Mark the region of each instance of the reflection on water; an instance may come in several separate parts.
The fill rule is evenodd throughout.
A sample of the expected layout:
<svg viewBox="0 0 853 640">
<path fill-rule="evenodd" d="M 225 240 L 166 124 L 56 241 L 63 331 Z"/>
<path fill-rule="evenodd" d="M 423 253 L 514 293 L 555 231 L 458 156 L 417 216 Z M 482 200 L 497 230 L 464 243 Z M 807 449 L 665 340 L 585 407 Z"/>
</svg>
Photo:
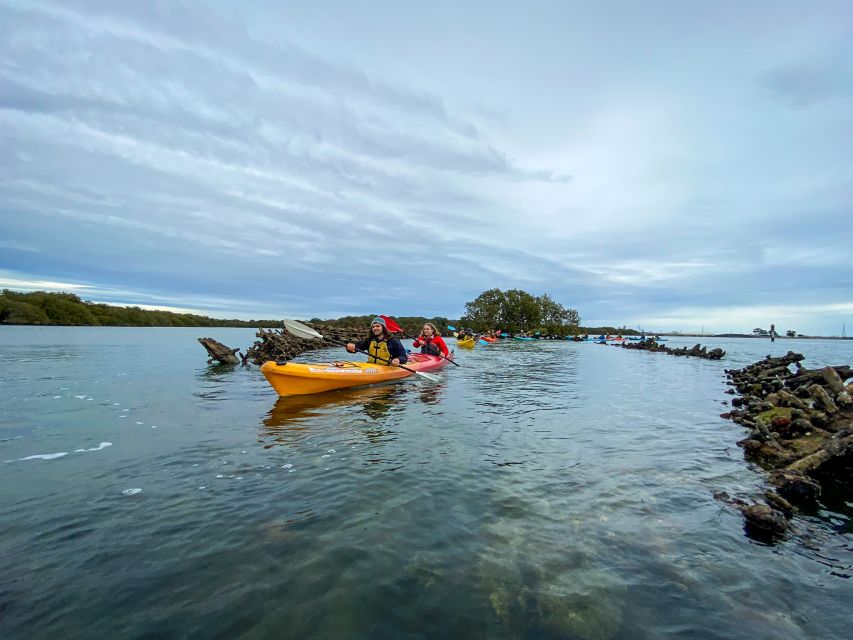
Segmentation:
<svg viewBox="0 0 853 640">
<path fill-rule="evenodd" d="M 0 421 L 0 637 L 354 637 L 612 639 L 671 637 L 752 639 L 846 637 L 845 609 L 853 595 L 850 505 L 828 494 L 819 512 L 799 520 L 800 530 L 775 548 L 759 546 L 743 537 L 741 516 L 712 498 L 719 490 L 746 498 L 759 494 L 765 477 L 745 464 L 734 442 L 744 436 L 742 428 L 717 418 L 726 397 L 723 370 L 791 348 L 781 341 L 702 341 L 728 351 L 727 362 L 700 361 L 580 343 L 507 341 L 457 354 L 460 366 L 444 367 L 436 384 L 415 377 L 388 385 L 278 399 L 256 367 L 207 367 L 194 330 L 24 331 L 0 329 L 0 343 L 8 364 L 0 370 L 5 401 Z M 853 362 L 848 344 L 806 342 L 808 367 Z M 255 332 L 228 329 L 211 336 L 226 344 L 250 344 Z M 66 358 L 54 359 L 45 344 L 67 344 Z M 340 349 L 310 354 L 318 360 L 340 358 Z"/>
<path fill-rule="evenodd" d="M 394 411 L 396 406 L 406 399 L 410 400 L 416 397 L 421 403 L 437 405 L 442 399 L 445 387 L 442 383 L 423 382 L 414 385 L 396 382 L 359 388 L 333 391 L 315 394 L 279 397 L 264 418 L 263 424 L 268 427 L 279 427 L 347 412 L 355 407 L 374 420 L 380 421 Z"/>
<path fill-rule="evenodd" d="M 419 403 L 425 405 L 440 405 L 445 387 L 443 383 L 421 382 L 409 385 L 404 382 L 328 392 L 319 394 L 279 397 L 263 419 L 264 428 L 260 433 L 260 440 L 265 448 L 296 445 L 315 433 L 334 433 L 340 431 L 341 426 L 359 418 L 368 418 L 366 422 L 357 421 L 357 432 L 368 442 L 375 444 L 391 441 L 397 439 L 397 430 L 405 425 L 402 414 Z M 383 457 L 365 458 L 370 462 L 388 462 Z"/>
<path fill-rule="evenodd" d="M 276 428 L 305 422 L 347 411 L 355 407 L 361 410 L 375 421 L 383 418 L 402 398 L 407 392 L 406 388 L 399 384 L 388 384 L 362 388 L 333 391 L 316 394 L 279 397 L 262 422 L 267 427 Z"/>
</svg>

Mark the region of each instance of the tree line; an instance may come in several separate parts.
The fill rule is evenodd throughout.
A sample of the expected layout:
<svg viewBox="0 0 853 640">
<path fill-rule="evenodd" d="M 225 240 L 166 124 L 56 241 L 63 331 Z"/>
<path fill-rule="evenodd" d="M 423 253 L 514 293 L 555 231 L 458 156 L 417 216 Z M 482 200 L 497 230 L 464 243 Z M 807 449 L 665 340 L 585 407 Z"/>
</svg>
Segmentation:
<svg viewBox="0 0 853 640">
<path fill-rule="evenodd" d="M 548 294 L 534 296 L 523 290 L 515 289 L 505 291 L 495 288 L 481 293 L 475 300 L 465 303 L 466 312 L 459 322 L 477 332 L 499 329 L 508 333 L 539 332 L 546 335 L 563 336 L 581 333 L 580 316 L 575 309 L 565 307 L 551 298 Z"/>
<path fill-rule="evenodd" d="M 142 309 L 138 307 L 120 307 L 83 300 L 73 293 L 57 293 L 40 291 L 23 293 L 4 289 L 0 295 L 0 324 L 86 326 L 188 327 L 282 327 L 282 320 L 255 320 L 217 319 L 201 315 Z M 466 314 L 457 320 L 444 317 L 394 316 L 396 320 L 409 336 L 418 335 L 425 321 L 432 322 L 441 333 L 446 335 L 451 331 L 448 327 L 469 327 L 478 332 L 499 329 L 511 333 L 538 331 L 546 335 L 563 336 L 581 333 L 634 334 L 632 329 L 608 327 L 583 328 L 577 311 L 563 306 L 548 295 L 534 296 L 524 291 L 516 289 L 505 291 L 490 289 L 465 305 Z M 309 323 L 343 328 L 368 327 L 374 315 L 361 315 L 323 320 L 314 317 Z"/>
<path fill-rule="evenodd" d="M 120 307 L 86 301 L 74 294 L 63 292 L 57 293 L 40 291 L 24 293 L 4 289 L 0 295 L 0 324 L 17 325 L 103 326 L 166 327 L 257 327 L 276 328 L 284 326 L 281 320 L 252 320 L 218 319 L 196 314 L 185 314 L 166 311 L 146 310 L 134 306 Z M 419 334 L 424 322 L 433 322 L 441 333 L 448 333 L 448 326 L 453 326 L 453 322 L 443 317 L 400 316 L 394 318 L 408 334 L 414 336 Z M 322 320 L 318 318 L 310 319 L 309 323 L 343 328 L 364 327 L 366 331 L 374 315 L 362 315 Z"/>
<path fill-rule="evenodd" d="M 0 324 L 37 325 L 169 327 L 281 327 L 281 320 L 229 320 L 216 319 L 201 315 L 142 309 L 138 307 L 120 307 L 86 301 L 71 293 L 35 292 L 22 293 L 4 289 L 0 295 Z"/>
</svg>

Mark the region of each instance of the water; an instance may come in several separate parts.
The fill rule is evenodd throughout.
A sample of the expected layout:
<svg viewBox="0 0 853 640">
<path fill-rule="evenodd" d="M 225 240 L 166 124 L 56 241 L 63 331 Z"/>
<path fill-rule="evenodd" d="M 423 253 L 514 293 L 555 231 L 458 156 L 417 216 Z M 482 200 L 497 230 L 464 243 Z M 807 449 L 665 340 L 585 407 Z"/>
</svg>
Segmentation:
<svg viewBox="0 0 853 640">
<path fill-rule="evenodd" d="M 792 349 L 806 354 L 806 367 L 853 363 L 853 341 L 702 339 L 702 344 L 727 349 L 729 356 L 718 362 L 623 350 L 589 343 L 507 341 L 458 353 L 461 366 L 442 369 L 440 384 L 421 380 L 313 397 L 278 399 L 257 368 L 208 367 L 197 337 L 210 336 L 234 348 L 252 344 L 252 330 L 0 327 L 0 637 L 7 638 L 623 638 L 849 638 L 849 604 L 853 599 L 852 505 L 840 502 L 798 522 L 794 535 L 772 548 L 745 538 L 740 515 L 712 498 L 717 490 L 746 498 L 759 495 L 765 475 L 746 464 L 735 442 L 745 435 L 741 427 L 718 417 L 728 399 L 723 371 Z M 302 359 L 341 358 L 335 348 Z M 699 339 L 670 339 L 669 346 L 692 345 Z"/>
</svg>

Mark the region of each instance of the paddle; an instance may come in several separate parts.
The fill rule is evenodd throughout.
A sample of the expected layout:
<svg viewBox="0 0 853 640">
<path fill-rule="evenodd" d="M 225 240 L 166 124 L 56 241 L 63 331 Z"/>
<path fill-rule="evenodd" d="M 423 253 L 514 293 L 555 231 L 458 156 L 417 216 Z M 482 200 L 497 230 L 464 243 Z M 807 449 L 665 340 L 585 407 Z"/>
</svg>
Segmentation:
<svg viewBox="0 0 853 640">
<path fill-rule="evenodd" d="M 416 340 L 410 336 L 403 331 L 401 327 L 393 318 L 383 315 L 378 316 L 386 321 L 386 326 L 389 331 L 402 333 L 406 338 Z M 446 356 L 439 351 L 438 355 L 448 361 L 457 366 L 461 366 L 452 359 Z"/>
<path fill-rule="evenodd" d="M 319 339 L 324 340 L 346 347 L 346 343 L 341 342 L 328 338 L 311 328 L 299 322 L 292 320 L 283 320 L 283 325 L 289 332 L 298 337 L 309 339 Z M 396 366 L 434 382 L 438 382 L 442 379 L 437 376 L 412 369 L 401 364 L 394 365 L 387 359 L 372 355 L 364 351 L 356 349 L 357 352 L 381 360 L 391 366 Z"/>
<path fill-rule="evenodd" d="M 456 330 L 455 326 L 449 325 L 447 325 L 447 329 L 451 331 L 455 331 Z"/>
</svg>

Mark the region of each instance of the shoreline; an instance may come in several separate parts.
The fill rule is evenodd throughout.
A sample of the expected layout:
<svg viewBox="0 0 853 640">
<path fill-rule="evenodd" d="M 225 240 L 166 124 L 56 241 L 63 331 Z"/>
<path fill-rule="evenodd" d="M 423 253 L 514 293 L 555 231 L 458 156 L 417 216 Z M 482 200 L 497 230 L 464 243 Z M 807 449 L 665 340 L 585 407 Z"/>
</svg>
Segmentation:
<svg viewBox="0 0 853 640">
<path fill-rule="evenodd" d="M 0 328 L 5 327 L 74 328 L 123 329 L 129 328 L 148 329 L 187 329 L 191 330 L 204 329 L 254 329 L 271 330 L 280 329 L 280 322 L 237 326 L 220 324 L 202 325 L 185 325 L 181 326 L 169 325 L 134 325 L 126 324 L 122 325 L 64 324 L 14 323 L 0 323 Z M 769 340 L 768 336 L 758 336 L 751 334 L 732 333 L 718 334 L 675 332 L 652 332 L 646 331 L 647 336 L 657 336 L 691 338 L 741 338 Z M 813 340 L 831 340 L 848 341 L 853 340 L 853 336 L 839 336 L 803 335 L 794 337 L 782 336 L 777 336 L 775 340 L 782 341 Z M 582 328 L 576 335 L 592 335 L 596 332 L 587 331 Z M 623 332 L 619 335 L 639 336 L 638 332 L 631 333 Z M 328 326 L 324 323 L 319 323 L 323 326 Z"/>
</svg>

